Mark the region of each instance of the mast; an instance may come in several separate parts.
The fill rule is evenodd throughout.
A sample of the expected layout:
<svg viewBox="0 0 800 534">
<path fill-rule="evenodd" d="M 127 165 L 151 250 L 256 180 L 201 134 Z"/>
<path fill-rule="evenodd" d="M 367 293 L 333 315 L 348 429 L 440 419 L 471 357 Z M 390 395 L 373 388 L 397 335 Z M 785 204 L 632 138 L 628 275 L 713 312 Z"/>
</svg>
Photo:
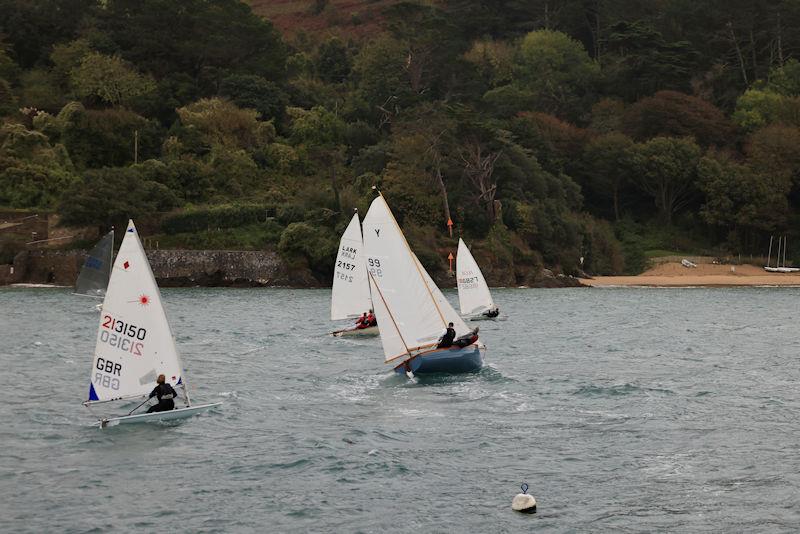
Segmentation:
<svg viewBox="0 0 800 534">
<path fill-rule="evenodd" d="M 771 252 L 773 241 L 774 236 L 771 235 L 770 237 L 770 241 L 768 254 L 768 258 L 767 267 L 770 267 L 771 259 Z"/>
</svg>

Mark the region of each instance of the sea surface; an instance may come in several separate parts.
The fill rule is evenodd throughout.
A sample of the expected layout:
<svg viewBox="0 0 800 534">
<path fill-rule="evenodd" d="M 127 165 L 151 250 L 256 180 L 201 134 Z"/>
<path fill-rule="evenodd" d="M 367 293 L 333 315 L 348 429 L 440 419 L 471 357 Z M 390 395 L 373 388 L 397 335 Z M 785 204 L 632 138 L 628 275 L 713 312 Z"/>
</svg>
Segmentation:
<svg viewBox="0 0 800 534">
<path fill-rule="evenodd" d="M 329 290 L 250 289 L 164 289 L 163 295 L 195 402 L 224 401 L 221 409 L 179 422 L 99 428 L 81 401 L 86 399 L 98 317 L 92 303 L 63 289 L 5 289 L 0 291 L 0 507 L 0 532 L 23 532 L 415 532 L 796 532 L 800 525 L 800 365 L 798 352 L 800 288 L 497 290 L 493 294 L 507 320 L 480 324 L 487 350 L 486 366 L 479 374 L 409 380 L 383 364 L 379 340 L 332 339 L 325 334 L 335 326 L 328 320 Z M 510 503 L 524 481 L 538 500 L 537 515 L 512 513 Z"/>
</svg>

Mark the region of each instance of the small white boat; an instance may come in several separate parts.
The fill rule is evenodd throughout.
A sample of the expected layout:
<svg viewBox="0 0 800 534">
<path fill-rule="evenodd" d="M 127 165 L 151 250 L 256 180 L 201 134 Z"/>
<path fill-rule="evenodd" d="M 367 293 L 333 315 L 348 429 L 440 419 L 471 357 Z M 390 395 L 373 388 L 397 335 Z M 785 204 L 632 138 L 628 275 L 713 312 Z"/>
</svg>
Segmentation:
<svg viewBox="0 0 800 534">
<path fill-rule="evenodd" d="M 331 321 L 350 320 L 352 325 L 330 333 L 335 337 L 350 336 L 374 336 L 378 334 L 377 325 L 358 329 L 355 321 L 364 313 L 373 308 L 366 266 L 361 226 L 357 212 L 355 213 L 341 238 L 335 264 L 331 296 Z"/>
<path fill-rule="evenodd" d="M 163 307 L 160 293 L 134 224 L 130 220 L 116 260 L 113 266 L 102 308 L 89 386 L 89 399 L 83 404 L 91 410 L 97 405 L 137 399 L 146 401 L 127 414 L 98 417 L 101 428 L 121 424 L 160 421 L 187 417 L 220 405 L 221 403 L 191 405 L 186 380 L 172 333 Z M 167 382 L 182 395 L 184 407 L 170 411 L 132 414 L 147 401 L 147 397 L 156 385 L 156 377 L 164 373 Z"/>
<path fill-rule="evenodd" d="M 484 277 L 477 263 L 463 240 L 459 238 L 456 265 L 457 283 L 461 315 L 470 321 L 495 319 L 499 314 L 499 310 L 494 302 Z"/>
<path fill-rule="evenodd" d="M 393 364 L 397 373 L 458 373 L 479 371 L 483 365 L 485 346 L 469 328 L 443 295 L 412 251 L 382 195 L 373 201 L 364 220 L 364 241 L 371 292 L 386 363 Z M 458 339 L 463 341 L 446 348 L 437 348 L 437 342 L 448 323 L 452 323 Z"/>
</svg>

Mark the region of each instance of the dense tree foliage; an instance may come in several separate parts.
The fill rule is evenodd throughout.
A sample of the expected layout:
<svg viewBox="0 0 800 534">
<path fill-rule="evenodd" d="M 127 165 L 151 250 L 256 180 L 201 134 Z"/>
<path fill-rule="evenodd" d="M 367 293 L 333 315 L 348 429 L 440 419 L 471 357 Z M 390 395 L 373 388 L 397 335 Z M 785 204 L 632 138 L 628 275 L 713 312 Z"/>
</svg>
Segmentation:
<svg viewBox="0 0 800 534">
<path fill-rule="evenodd" d="M 772 233 L 797 233 L 800 191 L 800 8 L 795 1 L 666 0 L 656 4 L 642 0 L 458 0 L 390 2 L 381 15 L 382 30 L 357 40 L 327 32 L 281 34 L 240 0 L 0 0 L 0 206 L 56 210 L 67 225 L 111 225 L 131 216 L 147 218 L 164 243 L 179 246 L 269 247 L 323 275 L 328 274 L 337 237 L 356 207 L 364 211 L 378 185 L 389 200 L 425 265 L 443 270 L 447 250 L 455 245 L 445 234 L 448 220 L 491 261 L 513 272 L 507 283 L 524 283 L 538 267 L 606 273 L 641 270 L 647 249 L 762 254 Z"/>
</svg>

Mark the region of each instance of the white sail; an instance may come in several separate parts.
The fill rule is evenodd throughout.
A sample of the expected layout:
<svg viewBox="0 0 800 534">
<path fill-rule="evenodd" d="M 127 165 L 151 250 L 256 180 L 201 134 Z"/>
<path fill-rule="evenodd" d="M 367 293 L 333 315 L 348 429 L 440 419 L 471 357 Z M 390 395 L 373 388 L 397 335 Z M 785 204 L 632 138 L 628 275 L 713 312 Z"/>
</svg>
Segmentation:
<svg viewBox="0 0 800 534">
<path fill-rule="evenodd" d="M 414 351 L 434 345 L 449 321 L 453 321 L 458 335 L 465 333 L 468 329 L 439 291 L 409 247 L 383 196 L 379 196 L 372 203 L 363 223 L 367 268 L 370 275 L 374 308 L 378 321 L 386 362 L 405 356 Z"/>
<path fill-rule="evenodd" d="M 432 296 L 436 302 L 444 317 L 447 323 L 452 322 L 457 336 L 461 336 L 471 330 L 459 314 L 455 310 L 447 299 L 421 264 L 414 253 L 414 258 L 417 263 L 430 290 Z"/>
<path fill-rule="evenodd" d="M 339 320 L 357 317 L 372 308 L 368 278 L 364 258 L 363 243 L 360 223 L 357 212 L 351 220 L 340 241 L 334 272 L 331 301 L 331 320 Z"/>
<path fill-rule="evenodd" d="M 133 222 L 130 220 L 113 267 L 101 314 L 93 363 L 90 378 L 89 401 L 102 401 L 146 395 L 155 387 L 157 374 L 164 374 L 168 383 L 175 385 L 182 384 L 182 366 L 161 300 L 161 296 Z"/>
<path fill-rule="evenodd" d="M 94 246 L 88 254 L 83 266 L 76 281 L 74 293 L 76 294 L 102 298 L 105 294 L 108 285 L 112 262 L 114 230 L 111 230 Z"/>
<path fill-rule="evenodd" d="M 465 243 L 459 239 L 456 263 L 457 280 L 460 310 L 463 315 L 476 315 L 488 310 L 492 310 L 496 307 L 493 301 L 487 284 L 481 271 Z"/>
</svg>

